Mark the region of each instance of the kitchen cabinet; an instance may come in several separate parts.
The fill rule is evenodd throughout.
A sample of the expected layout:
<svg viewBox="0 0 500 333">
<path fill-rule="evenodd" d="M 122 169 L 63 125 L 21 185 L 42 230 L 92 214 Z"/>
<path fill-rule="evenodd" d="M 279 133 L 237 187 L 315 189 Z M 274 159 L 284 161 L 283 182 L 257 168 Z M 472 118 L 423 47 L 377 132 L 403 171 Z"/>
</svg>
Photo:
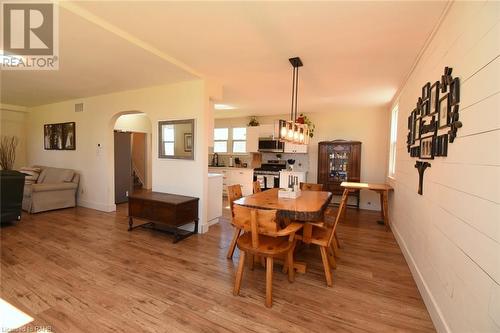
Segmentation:
<svg viewBox="0 0 500 333">
<path fill-rule="evenodd" d="M 285 142 L 284 149 L 284 153 L 301 153 L 306 154 L 308 151 L 308 145 L 302 144 L 296 144 L 288 142 Z"/>
<path fill-rule="evenodd" d="M 307 174 L 307 172 L 303 171 L 280 171 L 280 180 L 279 185 L 280 183 L 280 188 L 287 188 L 288 186 L 289 176 L 297 177 L 298 178 L 299 186 L 301 182 L 306 182 Z"/>
<path fill-rule="evenodd" d="M 342 195 L 343 189 L 340 185 L 343 181 L 350 182 L 360 182 L 361 145 L 361 142 L 357 141 L 335 140 L 331 141 L 319 142 L 318 147 L 318 183 L 323 184 L 323 189 L 331 192 L 335 195 Z M 351 194 L 357 198 L 357 208 L 359 208 L 359 190 Z"/>
<path fill-rule="evenodd" d="M 242 194 L 245 196 L 253 194 L 253 189 L 252 185 L 253 181 L 253 169 L 246 168 L 224 167 L 216 167 L 214 168 L 209 168 L 209 173 L 217 173 L 222 174 L 223 182 L 223 194 L 227 196 L 227 186 L 236 184 L 240 184 L 242 188 Z"/>
<path fill-rule="evenodd" d="M 258 147 L 260 131 L 260 126 L 255 126 L 251 127 L 247 127 L 246 130 L 246 149 L 247 153 L 258 152 Z"/>
</svg>

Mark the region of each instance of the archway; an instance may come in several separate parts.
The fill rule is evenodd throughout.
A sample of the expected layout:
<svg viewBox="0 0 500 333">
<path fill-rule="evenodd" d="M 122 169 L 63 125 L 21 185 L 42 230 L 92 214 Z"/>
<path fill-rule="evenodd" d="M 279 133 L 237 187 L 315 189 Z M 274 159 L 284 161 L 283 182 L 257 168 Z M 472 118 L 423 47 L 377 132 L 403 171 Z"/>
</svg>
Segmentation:
<svg viewBox="0 0 500 333">
<path fill-rule="evenodd" d="M 109 126 L 110 141 L 110 153 L 108 154 L 110 182 L 108 194 L 109 199 L 113 204 L 126 202 L 128 193 L 139 188 L 146 189 L 151 189 L 152 181 L 152 124 L 150 119 L 145 112 L 132 110 L 128 111 L 118 112 L 111 118 Z M 131 182 L 127 183 L 127 177 L 129 178 Z"/>
</svg>

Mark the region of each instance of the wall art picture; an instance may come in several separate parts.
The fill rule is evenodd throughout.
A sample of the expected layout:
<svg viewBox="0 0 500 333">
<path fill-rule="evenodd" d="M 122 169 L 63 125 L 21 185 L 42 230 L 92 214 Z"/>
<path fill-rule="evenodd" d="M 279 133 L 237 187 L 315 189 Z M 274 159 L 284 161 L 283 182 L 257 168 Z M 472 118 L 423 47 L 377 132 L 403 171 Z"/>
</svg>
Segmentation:
<svg viewBox="0 0 500 333">
<path fill-rule="evenodd" d="M 430 82 L 427 82 L 422 88 L 422 100 L 425 100 L 429 98 L 430 94 L 430 89 L 431 85 Z"/>
<path fill-rule="evenodd" d="M 429 136 L 420 140 L 420 158 L 423 159 L 432 159 L 434 158 L 433 149 L 433 145 L 434 139 L 433 141 L 433 136 Z"/>
<path fill-rule="evenodd" d="M 184 151 L 187 152 L 192 152 L 193 143 L 192 138 L 192 133 L 184 133 Z"/>
<path fill-rule="evenodd" d="M 437 81 L 431 86 L 430 91 L 430 105 L 429 114 L 433 114 L 437 112 L 438 111 L 439 93 L 439 81 Z"/>
<path fill-rule="evenodd" d="M 445 94 L 439 101 L 439 114 L 438 118 L 439 124 L 438 126 L 440 129 L 448 126 L 450 122 L 450 117 L 451 107 L 449 98 L 450 94 Z"/>
<path fill-rule="evenodd" d="M 68 123 L 46 124 L 44 126 L 44 146 L 45 150 L 76 150 L 76 126 L 75 122 L 66 122 Z"/>
<path fill-rule="evenodd" d="M 460 88 L 460 79 L 452 76 L 453 67 L 445 67 L 439 81 L 429 81 L 422 87 L 421 96 L 417 97 L 416 108 L 409 113 L 408 122 L 407 149 L 411 157 L 427 160 L 433 159 L 436 157 L 446 157 L 448 154 L 448 144 L 453 142 L 457 136 L 457 132 L 463 125 L 459 118 Z M 430 162 L 417 161 L 415 165 L 419 173 L 419 188 L 418 193 L 423 195 L 423 179 L 425 170 L 431 167 Z"/>
</svg>

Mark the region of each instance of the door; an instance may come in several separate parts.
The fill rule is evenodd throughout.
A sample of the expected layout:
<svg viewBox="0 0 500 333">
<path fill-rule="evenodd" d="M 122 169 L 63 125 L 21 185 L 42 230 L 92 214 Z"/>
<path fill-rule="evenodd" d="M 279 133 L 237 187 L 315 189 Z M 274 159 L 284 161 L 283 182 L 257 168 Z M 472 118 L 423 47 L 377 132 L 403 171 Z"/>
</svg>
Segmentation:
<svg viewBox="0 0 500 333">
<path fill-rule="evenodd" d="M 127 194 L 132 190 L 132 170 L 131 163 L 132 159 L 131 150 L 131 132 L 120 132 L 114 131 L 114 158 L 115 180 L 115 204 L 128 202 Z"/>
</svg>

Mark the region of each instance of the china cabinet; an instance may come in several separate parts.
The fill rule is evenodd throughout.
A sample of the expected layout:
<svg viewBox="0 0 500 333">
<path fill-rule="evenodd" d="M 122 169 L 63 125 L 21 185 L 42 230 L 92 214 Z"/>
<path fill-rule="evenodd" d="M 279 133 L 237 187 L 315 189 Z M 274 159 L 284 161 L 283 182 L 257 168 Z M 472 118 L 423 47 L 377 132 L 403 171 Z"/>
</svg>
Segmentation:
<svg viewBox="0 0 500 333">
<path fill-rule="evenodd" d="M 331 192 L 335 195 L 342 195 L 343 190 L 340 185 L 343 181 L 352 182 L 360 182 L 361 145 L 360 141 L 333 140 L 329 141 L 319 142 L 318 151 L 318 183 L 323 184 L 323 189 Z M 356 207 L 359 208 L 359 190 L 351 195 L 356 198 Z"/>
</svg>

